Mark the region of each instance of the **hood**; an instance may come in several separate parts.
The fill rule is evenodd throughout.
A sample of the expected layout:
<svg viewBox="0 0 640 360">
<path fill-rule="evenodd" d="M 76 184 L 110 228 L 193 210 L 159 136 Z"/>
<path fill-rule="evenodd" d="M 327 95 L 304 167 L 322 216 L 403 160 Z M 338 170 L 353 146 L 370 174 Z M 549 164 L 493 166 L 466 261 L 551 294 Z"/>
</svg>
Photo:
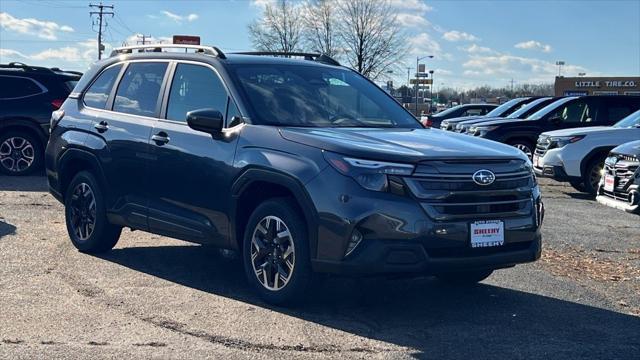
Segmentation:
<svg viewBox="0 0 640 360">
<path fill-rule="evenodd" d="M 574 128 L 564 129 L 551 131 L 543 133 L 542 135 L 549 136 L 572 136 L 588 134 L 611 133 L 618 131 L 624 131 L 629 129 L 623 128 L 616 128 L 609 126 L 593 126 L 595 127 Z"/>
<path fill-rule="evenodd" d="M 627 155 L 630 155 L 638 157 L 640 156 L 640 141 L 633 141 L 621 145 L 611 150 L 611 153 Z"/>
<path fill-rule="evenodd" d="M 412 163 L 435 158 L 479 158 L 515 158 L 526 159 L 525 155 L 518 150 L 510 146 L 483 139 L 436 129 L 370 128 L 301 128 L 287 127 L 280 129 L 282 137 L 288 140 L 345 155 L 367 159 Z"/>
</svg>

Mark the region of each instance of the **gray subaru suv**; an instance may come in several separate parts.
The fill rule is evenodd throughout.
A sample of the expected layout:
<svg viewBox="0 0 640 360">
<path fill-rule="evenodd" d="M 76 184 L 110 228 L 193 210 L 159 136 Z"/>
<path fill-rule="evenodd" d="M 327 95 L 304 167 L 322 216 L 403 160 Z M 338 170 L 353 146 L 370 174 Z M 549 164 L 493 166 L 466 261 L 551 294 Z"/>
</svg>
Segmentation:
<svg viewBox="0 0 640 360">
<path fill-rule="evenodd" d="M 483 280 L 495 270 L 540 258 L 543 208 L 539 189 L 528 158 L 514 147 L 478 138 L 423 127 L 409 112 L 368 79 L 324 55 L 263 53 L 225 54 L 215 47 L 168 45 L 117 48 L 110 57 L 93 65 L 51 120 L 51 135 L 45 156 L 50 192 L 65 205 L 66 223 L 71 243 L 84 253 L 106 252 L 115 246 L 124 227 L 240 252 L 248 282 L 266 301 L 280 305 L 303 298 L 314 273 L 433 275 L 450 282 L 471 283 Z"/>
</svg>

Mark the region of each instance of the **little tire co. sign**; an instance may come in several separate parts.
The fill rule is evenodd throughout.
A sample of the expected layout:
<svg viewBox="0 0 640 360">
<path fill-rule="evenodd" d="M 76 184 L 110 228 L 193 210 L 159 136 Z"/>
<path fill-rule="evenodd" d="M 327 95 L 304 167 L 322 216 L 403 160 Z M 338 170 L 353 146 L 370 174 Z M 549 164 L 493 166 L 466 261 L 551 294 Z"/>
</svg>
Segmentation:
<svg viewBox="0 0 640 360">
<path fill-rule="evenodd" d="M 555 92 L 556 96 L 573 96 L 596 95 L 640 95 L 640 77 L 556 77 L 555 82 Z"/>
</svg>

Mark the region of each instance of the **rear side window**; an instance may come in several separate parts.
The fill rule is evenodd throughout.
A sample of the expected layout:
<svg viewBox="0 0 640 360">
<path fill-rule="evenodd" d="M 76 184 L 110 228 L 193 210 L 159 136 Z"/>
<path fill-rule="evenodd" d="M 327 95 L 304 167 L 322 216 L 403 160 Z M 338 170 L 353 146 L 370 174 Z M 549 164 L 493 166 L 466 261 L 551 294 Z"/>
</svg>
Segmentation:
<svg viewBox="0 0 640 360">
<path fill-rule="evenodd" d="M 118 74 L 119 74 L 122 65 L 116 65 L 103 71 L 86 92 L 83 99 L 85 105 L 94 108 L 104 109 L 108 98 Z"/>
<path fill-rule="evenodd" d="M 131 63 L 127 68 L 118 87 L 113 107 L 114 111 L 136 115 L 152 117 L 156 115 L 156 107 L 160 90 L 167 66 L 167 63 L 140 62 L 142 63 Z"/>
<path fill-rule="evenodd" d="M 470 108 L 472 109 L 467 109 L 463 115 L 461 116 L 473 116 L 482 115 L 486 112 L 483 111 L 483 109 L 475 108 Z"/>
<path fill-rule="evenodd" d="M 189 64 L 178 64 L 175 72 L 170 91 L 166 118 L 172 120 L 186 122 L 186 113 L 193 110 L 208 108 L 217 110 L 224 114 L 226 110 L 227 96 L 227 92 L 221 81 L 215 72 L 207 67 Z"/>
<path fill-rule="evenodd" d="M 28 78 L 13 76 L 0 76 L 0 99 L 9 99 L 26 97 L 36 95 L 44 92 L 45 90 L 34 81 Z"/>
</svg>

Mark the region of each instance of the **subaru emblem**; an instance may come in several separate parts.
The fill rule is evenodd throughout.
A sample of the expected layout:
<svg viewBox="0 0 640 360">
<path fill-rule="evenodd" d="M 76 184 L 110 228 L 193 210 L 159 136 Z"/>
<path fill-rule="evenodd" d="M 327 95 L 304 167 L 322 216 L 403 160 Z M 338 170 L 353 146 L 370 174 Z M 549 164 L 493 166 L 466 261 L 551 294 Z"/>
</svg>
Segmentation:
<svg viewBox="0 0 640 360">
<path fill-rule="evenodd" d="M 473 181 L 477 184 L 480 185 L 484 186 L 492 184 L 495 180 L 495 174 L 489 170 L 483 169 L 475 172 L 472 176 Z"/>
</svg>

